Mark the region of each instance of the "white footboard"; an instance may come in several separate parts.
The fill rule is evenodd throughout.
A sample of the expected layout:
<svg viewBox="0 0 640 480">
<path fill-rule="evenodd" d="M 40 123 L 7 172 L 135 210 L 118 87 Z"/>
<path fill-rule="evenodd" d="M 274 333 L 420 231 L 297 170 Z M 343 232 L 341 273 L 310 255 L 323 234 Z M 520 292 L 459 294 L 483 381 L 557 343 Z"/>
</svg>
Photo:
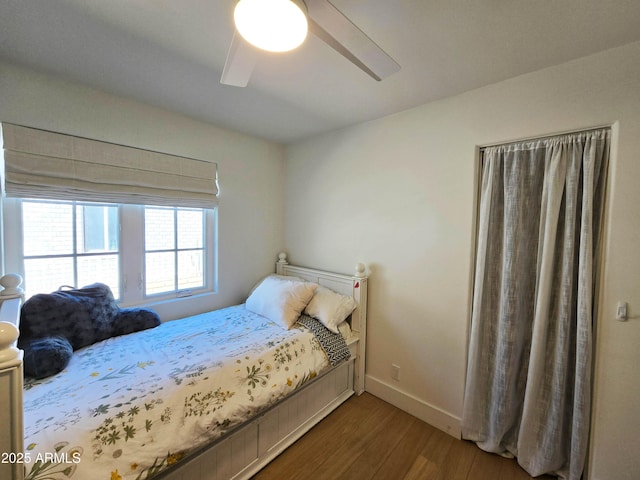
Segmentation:
<svg viewBox="0 0 640 480">
<path fill-rule="evenodd" d="M 24 476 L 24 463 L 25 463 L 23 443 L 23 412 L 22 405 L 23 379 L 22 366 L 23 352 L 16 347 L 19 331 L 20 308 L 22 300 L 22 295 L 18 286 L 21 282 L 20 276 L 8 275 L 0 278 L 0 284 L 5 288 L 0 294 L 0 423 L 2 430 L 0 437 L 0 479 L 22 480 Z"/>
</svg>

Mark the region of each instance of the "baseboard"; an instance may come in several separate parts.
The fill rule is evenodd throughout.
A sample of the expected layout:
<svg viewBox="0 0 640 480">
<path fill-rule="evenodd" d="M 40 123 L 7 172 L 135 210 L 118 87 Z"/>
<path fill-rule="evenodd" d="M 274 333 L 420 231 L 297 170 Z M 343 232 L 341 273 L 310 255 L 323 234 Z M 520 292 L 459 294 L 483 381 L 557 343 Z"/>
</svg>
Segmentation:
<svg viewBox="0 0 640 480">
<path fill-rule="evenodd" d="M 365 390 L 375 396 L 393 405 L 427 423 L 458 439 L 461 439 L 461 419 L 453 415 L 425 402 L 406 392 L 400 390 L 393 386 L 379 380 L 367 374 L 366 379 Z"/>
</svg>

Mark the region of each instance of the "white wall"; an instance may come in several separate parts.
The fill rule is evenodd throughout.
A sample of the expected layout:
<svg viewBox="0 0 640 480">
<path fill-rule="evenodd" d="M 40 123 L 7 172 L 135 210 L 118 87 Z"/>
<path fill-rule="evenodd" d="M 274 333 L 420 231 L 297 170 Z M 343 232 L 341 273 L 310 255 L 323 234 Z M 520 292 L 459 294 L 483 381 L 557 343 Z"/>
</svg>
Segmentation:
<svg viewBox="0 0 640 480">
<path fill-rule="evenodd" d="M 273 271 L 277 255 L 283 244 L 283 179 L 284 151 L 282 146 L 219 128 L 163 110 L 57 79 L 4 63 L 0 63 L 0 121 L 8 122 L 179 155 L 217 162 L 221 191 L 218 213 L 218 260 L 218 294 L 208 298 L 206 306 L 193 302 L 183 311 L 184 301 L 178 309 L 175 302 L 158 306 L 158 312 L 166 319 L 192 314 L 205 308 L 215 308 L 242 302 L 254 282 L 264 275 Z"/>
<path fill-rule="evenodd" d="M 640 364 L 640 220 L 640 42 L 523 76 L 293 145 L 287 148 L 285 245 L 292 262 L 350 273 L 357 260 L 368 263 L 370 271 L 367 389 L 443 429 L 457 435 L 463 400 L 472 261 L 478 146 L 605 125 L 615 125 L 608 202 L 606 263 L 597 326 L 594 416 L 589 479 L 638 479 L 637 433 L 640 429 L 640 377 L 633 369 Z M 615 304 L 619 300 L 629 301 L 631 320 L 625 323 L 615 322 Z M 399 383 L 391 379 L 391 363 L 401 366 Z"/>
</svg>

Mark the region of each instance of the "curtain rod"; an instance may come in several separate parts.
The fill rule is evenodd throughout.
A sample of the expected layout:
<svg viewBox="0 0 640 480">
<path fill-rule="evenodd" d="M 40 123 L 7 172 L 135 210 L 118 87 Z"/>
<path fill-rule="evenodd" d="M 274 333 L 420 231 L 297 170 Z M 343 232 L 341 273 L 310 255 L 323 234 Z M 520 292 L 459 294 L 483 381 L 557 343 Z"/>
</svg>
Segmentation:
<svg viewBox="0 0 640 480">
<path fill-rule="evenodd" d="M 480 152 L 488 148 L 506 146 L 530 141 L 545 140 L 572 134 L 577 134 L 584 133 L 606 129 L 611 130 L 612 126 L 611 124 L 593 127 L 576 130 L 570 130 L 563 132 L 550 135 L 548 134 L 539 136 L 523 138 L 516 140 L 509 141 L 498 143 L 479 146 Z"/>
</svg>

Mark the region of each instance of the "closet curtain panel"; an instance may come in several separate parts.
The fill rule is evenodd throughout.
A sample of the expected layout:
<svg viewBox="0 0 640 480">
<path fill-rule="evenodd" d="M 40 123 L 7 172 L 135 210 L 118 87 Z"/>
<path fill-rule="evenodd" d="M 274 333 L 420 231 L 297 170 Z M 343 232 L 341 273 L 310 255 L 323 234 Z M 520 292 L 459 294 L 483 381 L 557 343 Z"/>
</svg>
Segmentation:
<svg viewBox="0 0 640 480">
<path fill-rule="evenodd" d="M 97 202 L 189 207 L 196 208 L 213 208 L 218 204 L 217 163 L 177 156 L 36 129 L 4 123 L 2 129 L 5 169 L 5 190 L 7 196 L 26 198 L 41 198 L 63 200 L 77 200 Z"/>
<path fill-rule="evenodd" d="M 518 458 L 519 463 L 531 476 L 552 473 L 563 479 L 580 480 L 584 467 L 588 442 L 590 415 L 594 275 L 609 148 L 609 130 L 605 129 L 503 146 L 486 148 L 484 154 L 472 319 L 462 424 L 462 437 L 474 441 L 484 450 Z"/>
</svg>

